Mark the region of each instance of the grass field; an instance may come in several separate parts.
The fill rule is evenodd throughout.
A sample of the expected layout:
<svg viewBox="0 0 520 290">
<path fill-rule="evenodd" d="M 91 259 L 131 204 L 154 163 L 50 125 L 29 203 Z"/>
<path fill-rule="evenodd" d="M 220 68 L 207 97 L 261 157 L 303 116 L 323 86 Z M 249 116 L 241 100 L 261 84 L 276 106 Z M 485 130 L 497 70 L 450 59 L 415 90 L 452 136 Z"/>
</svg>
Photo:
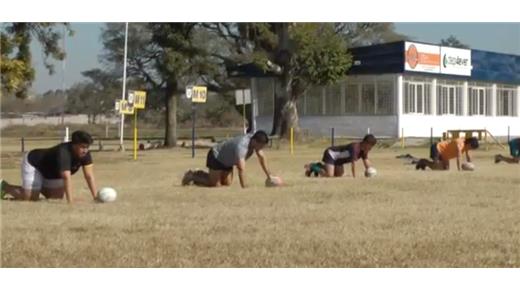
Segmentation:
<svg viewBox="0 0 520 290">
<path fill-rule="evenodd" d="M 137 162 L 131 161 L 131 153 L 104 152 L 94 153 L 95 171 L 99 187 L 110 186 L 118 189 L 118 200 L 110 204 L 96 204 L 89 201 L 89 193 L 80 172 L 74 176 L 75 197 L 82 200 L 71 206 L 62 201 L 23 202 L 1 201 L 1 267 L 520 267 L 520 165 L 493 164 L 492 157 L 500 149 L 480 150 L 474 154 L 477 170 L 473 172 L 419 172 L 394 157 L 405 152 L 424 156 L 428 153 L 426 148 L 394 149 L 377 149 L 369 155 L 380 175 L 370 179 L 364 177 L 327 179 L 306 178 L 303 174 L 303 163 L 321 158 L 322 148 L 316 144 L 296 147 L 295 156 L 290 156 L 286 147 L 267 150 L 269 166 L 274 173 L 283 177 L 287 185 L 279 188 L 264 188 L 264 178 L 254 155 L 247 164 L 248 189 L 240 189 L 237 177 L 232 187 L 213 189 L 179 186 L 182 172 L 188 168 L 204 167 L 206 150 L 198 150 L 196 159 L 191 159 L 191 150 L 181 149 L 147 151 L 140 154 Z M 13 183 L 20 183 L 18 139 L 2 140 L 2 177 Z"/>
</svg>

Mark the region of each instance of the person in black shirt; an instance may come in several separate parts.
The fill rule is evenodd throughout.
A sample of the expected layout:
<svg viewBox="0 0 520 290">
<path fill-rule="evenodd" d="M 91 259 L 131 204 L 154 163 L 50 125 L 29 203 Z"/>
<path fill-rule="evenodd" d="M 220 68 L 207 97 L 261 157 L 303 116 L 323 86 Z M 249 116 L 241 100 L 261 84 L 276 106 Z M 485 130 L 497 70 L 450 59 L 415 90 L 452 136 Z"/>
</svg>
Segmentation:
<svg viewBox="0 0 520 290">
<path fill-rule="evenodd" d="M 89 147 L 93 142 L 92 137 L 87 133 L 83 131 L 75 131 L 72 135 L 71 142 L 62 143 L 53 147 L 45 149 L 34 149 L 24 156 L 22 164 L 22 186 L 11 185 L 5 181 L 1 180 L 1 185 L 2 199 L 4 194 L 9 194 L 19 200 L 39 200 L 40 193 L 44 195 L 46 199 L 61 199 L 65 196 L 68 202 L 72 203 L 72 191 L 71 176 L 78 171 L 80 167 L 83 169 L 84 176 L 90 190 L 93 199 L 96 200 L 97 189 L 93 169 L 93 162 L 89 151 Z"/>
<path fill-rule="evenodd" d="M 367 134 L 361 142 L 354 142 L 349 144 L 329 147 L 324 151 L 322 161 L 323 163 L 319 162 L 306 164 L 304 167 L 306 176 L 315 175 L 313 176 L 332 177 L 340 177 L 344 175 L 344 164 L 351 163 L 352 177 L 356 177 L 355 162 L 361 158 L 366 169 L 368 169 L 371 165 L 368 159 L 368 153 L 377 142 L 377 139 L 371 134 Z"/>
</svg>

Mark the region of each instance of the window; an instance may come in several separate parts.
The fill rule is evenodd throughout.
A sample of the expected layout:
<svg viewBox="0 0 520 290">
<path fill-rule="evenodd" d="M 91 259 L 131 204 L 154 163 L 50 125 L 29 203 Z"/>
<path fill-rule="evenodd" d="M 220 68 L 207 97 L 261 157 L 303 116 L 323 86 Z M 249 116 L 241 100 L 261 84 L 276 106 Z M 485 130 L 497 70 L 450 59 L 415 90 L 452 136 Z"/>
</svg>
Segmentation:
<svg viewBox="0 0 520 290">
<path fill-rule="evenodd" d="M 487 107 L 486 104 L 487 102 L 486 91 L 485 87 L 472 87 L 468 89 L 468 109 L 469 115 L 486 115 L 487 111 Z"/>
<path fill-rule="evenodd" d="M 323 115 L 323 92 L 322 87 L 314 86 L 314 87 L 309 88 L 306 94 L 306 115 Z"/>
<path fill-rule="evenodd" d="M 502 86 L 497 88 L 497 93 L 496 116 L 514 116 L 518 113 L 515 112 L 516 102 L 518 101 L 515 92 L 515 88 L 511 87 Z"/>
<path fill-rule="evenodd" d="M 272 115 L 274 111 L 274 103 L 273 88 L 274 82 L 271 80 L 273 79 L 263 78 L 256 79 L 257 83 L 256 87 L 258 110 L 258 114 L 261 116 L 265 116 Z"/>
<path fill-rule="evenodd" d="M 359 85 L 357 84 L 349 84 L 346 86 L 345 103 L 345 112 L 349 114 L 355 114 L 359 112 L 358 108 L 359 108 L 358 102 L 359 98 Z"/>
<path fill-rule="evenodd" d="M 370 115 L 374 114 L 375 108 L 375 85 L 372 83 L 364 83 L 362 84 L 361 105 L 361 113 L 365 115 Z"/>
<path fill-rule="evenodd" d="M 342 106 L 341 108 L 342 103 L 341 88 L 341 84 L 334 84 L 336 85 L 327 86 L 326 89 L 326 94 L 325 98 L 326 104 L 326 115 L 341 115 L 342 113 Z"/>
<path fill-rule="evenodd" d="M 419 82 L 405 82 L 404 85 L 405 86 L 404 93 L 404 100 L 403 104 L 405 109 L 403 110 L 405 114 L 430 114 L 430 90 L 431 86 L 429 83 Z"/>
<path fill-rule="evenodd" d="M 393 83 L 390 81 L 382 81 L 377 83 L 377 103 L 376 114 L 381 115 L 391 115 L 394 111 L 394 107 L 393 96 L 394 92 Z"/>
<path fill-rule="evenodd" d="M 439 85 L 438 88 L 437 102 L 439 115 L 462 115 L 462 89 L 454 85 Z"/>
</svg>

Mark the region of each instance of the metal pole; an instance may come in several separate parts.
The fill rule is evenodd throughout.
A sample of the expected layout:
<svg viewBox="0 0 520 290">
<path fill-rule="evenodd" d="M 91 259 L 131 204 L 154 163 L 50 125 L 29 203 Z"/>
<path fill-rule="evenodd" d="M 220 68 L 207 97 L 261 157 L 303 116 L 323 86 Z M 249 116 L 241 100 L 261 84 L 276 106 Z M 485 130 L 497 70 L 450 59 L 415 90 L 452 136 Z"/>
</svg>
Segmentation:
<svg viewBox="0 0 520 290">
<path fill-rule="evenodd" d="M 335 130 L 333 126 L 331 129 L 331 146 L 334 146 L 335 136 Z"/>
<path fill-rule="evenodd" d="M 123 79 L 122 95 L 121 100 L 125 100 L 126 90 L 126 77 L 127 57 L 127 51 L 128 31 L 128 22 L 126 22 L 125 25 L 125 33 L 124 54 L 124 58 Z M 125 120 L 124 114 L 121 114 L 120 125 L 120 148 L 118 148 L 122 151 L 125 151 L 124 146 L 123 140 L 124 136 L 124 118 Z"/>
<path fill-rule="evenodd" d="M 65 79 L 66 63 L 66 59 L 65 57 L 62 61 L 62 91 L 64 98 L 64 103 L 62 107 L 61 114 L 61 123 L 59 124 L 63 125 L 64 123 L 64 114 L 66 102 L 67 98 L 66 99 L 65 86 Z M 63 29 L 63 52 L 66 52 L 66 27 L 64 24 Z"/>
<path fill-rule="evenodd" d="M 192 103 L 192 158 L 195 158 L 195 127 L 196 109 L 196 104 L 194 103 Z"/>
<path fill-rule="evenodd" d="M 138 109 L 134 108 L 134 137 L 133 144 L 134 150 L 133 154 L 134 160 L 137 160 L 137 110 Z"/>
<path fill-rule="evenodd" d="M 245 95 L 245 90 L 242 90 L 243 111 L 243 120 L 244 134 L 248 133 L 247 132 L 246 119 L 246 112 Z"/>
<path fill-rule="evenodd" d="M 508 131 L 507 129 L 508 134 L 507 132 L 507 139 L 509 144 L 510 140 L 510 126 L 508 126 Z"/>
</svg>

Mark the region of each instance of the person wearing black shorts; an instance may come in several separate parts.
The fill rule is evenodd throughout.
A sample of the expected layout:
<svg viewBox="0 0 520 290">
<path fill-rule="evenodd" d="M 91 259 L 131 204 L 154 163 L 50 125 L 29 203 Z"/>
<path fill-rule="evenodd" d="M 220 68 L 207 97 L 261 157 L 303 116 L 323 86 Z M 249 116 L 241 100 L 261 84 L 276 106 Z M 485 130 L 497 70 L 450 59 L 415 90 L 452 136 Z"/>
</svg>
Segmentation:
<svg viewBox="0 0 520 290">
<path fill-rule="evenodd" d="M 65 196 L 68 202 L 72 203 L 72 183 L 71 176 L 77 172 L 81 167 L 93 199 L 96 199 L 97 190 L 93 168 L 93 161 L 89 151 L 89 147 L 93 142 L 92 137 L 87 133 L 83 131 L 74 131 L 71 137 L 71 142 L 66 142 L 47 149 L 35 149 L 24 155 L 22 163 L 22 186 L 18 186 L 12 185 L 3 180 L 1 182 L 0 191 L 2 194 L 2 199 L 7 193 L 17 200 L 38 200 L 41 193 L 46 199 L 61 199 Z"/>
<path fill-rule="evenodd" d="M 206 160 L 206 165 L 210 171 L 196 170 L 197 171 L 188 170 L 185 174 L 182 180 L 182 185 L 189 185 L 192 183 L 196 185 L 212 187 L 221 186 L 227 186 L 231 185 L 233 178 L 233 167 L 237 166 L 241 187 L 246 188 L 245 175 L 245 162 L 255 153 L 264 172 L 268 178 L 272 178 L 267 168 L 265 155 L 262 150 L 268 142 L 268 137 L 266 133 L 260 130 L 252 134 L 248 134 L 230 139 L 220 143 L 211 148 L 208 152 Z"/>
<path fill-rule="evenodd" d="M 344 176 L 344 164 L 351 163 L 352 176 L 356 178 L 356 171 L 355 162 L 361 158 L 366 169 L 370 168 L 370 163 L 368 159 L 368 153 L 377 142 L 377 140 L 371 133 L 365 136 L 361 142 L 354 142 L 349 144 L 329 147 L 323 152 L 322 163 L 309 163 L 304 166 L 306 176 L 310 176 L 312 175 L 326 177 L 339 177 Z"/>
</svg>

